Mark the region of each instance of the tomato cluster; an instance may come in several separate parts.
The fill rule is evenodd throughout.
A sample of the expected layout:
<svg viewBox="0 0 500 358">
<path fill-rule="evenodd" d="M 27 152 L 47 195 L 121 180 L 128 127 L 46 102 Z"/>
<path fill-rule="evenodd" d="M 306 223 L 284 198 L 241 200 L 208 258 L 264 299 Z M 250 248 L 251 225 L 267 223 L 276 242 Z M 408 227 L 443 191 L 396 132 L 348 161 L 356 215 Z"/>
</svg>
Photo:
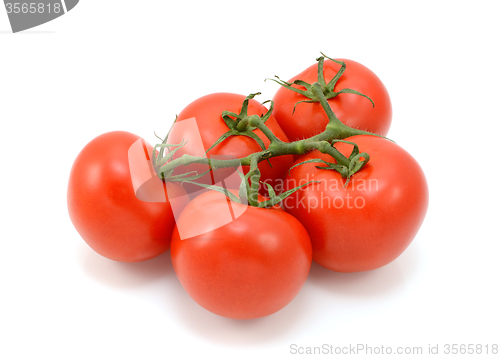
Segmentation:
<svg viewBox="0 0 500 358">
<path fill-rule="evenodd" d="M 238 319 L 250 319 L 269 315 L 285 307 L 300 291 L 306 280 L 313 260 L 327 269 L 340 272 L 353 272 L 377 269 L 395 260 L 410 244 L 423 222 L 428 207 L 428 190 L 424 173 L 415 159 L 399 145 L 386 138 L 392 118 L 391 102 L 385 86 L 373 72 L 355 61 L 325 58 L 321 56 L 318 62 L 289 81 L 274 79 L 281 86 L 267 108 L 251 96 L 228 93 L 215 93 L 197 99 L 181 111 L 167 137 L 154 147 L 135 135 L 127 132 L 110 132 L 97 137 L 81 150 L 71 170 L 67 194 L 70 218 L 82 238 L 98 253 L 112 260 L 132 262 L 150 259 L 170 249 L 173 267 L 183 287 L 198 304 L 217 315 Z"/>
</svg>

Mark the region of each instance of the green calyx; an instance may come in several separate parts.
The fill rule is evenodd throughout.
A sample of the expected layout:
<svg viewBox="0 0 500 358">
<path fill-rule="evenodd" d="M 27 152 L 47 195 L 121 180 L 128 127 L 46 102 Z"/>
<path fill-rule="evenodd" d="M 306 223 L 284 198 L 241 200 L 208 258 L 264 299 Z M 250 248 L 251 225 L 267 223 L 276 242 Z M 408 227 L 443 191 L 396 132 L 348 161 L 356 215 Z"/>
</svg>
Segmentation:
<svg viewBox="0 0 500 358">
<path fill-rule="evenodd" d="M 372 99 L 358 91 L 352 89 L 346 88 L 339 91 L 333 91 L 338 81 L 344 73 L 346 69 L 346 65 L 345 62 L 336 60 L 321 53 L 323 55 L 316 59 L 318 62 L 318 75 L 317 82 L 320 86 L 322 94 L 327 100 L 335 97 L 341 94 L 349 93 L 358 95 L 364 97 L 370 101 L 373 107 L 375 105 Z M 277 75 L 276 78 L 269 79 L 286 88 L 302 95 L 308 99 L 296 103 L 293 111 L 295 111 L 296 106 L 301 103 L 308 103 L 319 102 L 320 100 L 317 94 L 312 90 L 313 84 L 311 84 L 299 79 L 292 82 L 283 81 Z M 324 64 L 325 58 L 326 58 L 342 66 L 341 67 L 335 76 L 327 84 L 324 75 Z M 304 89 L 298 88 L 303 87 Z"/>
<path fill-rule="evenodd" d="M 222 112 L 222 118 L 229 129 L 229 131 L 223 134 L 206 152 L 207 153 L 213 148 L 231 136 L 246 136 L 253 139 L 258 143 L 262 150 L 266 149 L 263 140 L 253 131 L 257 128 L 251 124 L 256 118 L 265 123 L 272 113 L 273 109 L 273 104 L 272 100 L 270 108 L 263 116 L 253 115 L 248 116 L 248 109 L 249 101 L 257 95 L 260 95 L 260 92 L 248 95 L 243 103 L 239 114 L 227 111 Z"/>
<path fill-rule="evenodd" d="M 326 170 L 336 170 L 345 180 L 344 187 L 346 187 L 353 175 L 364 167 L 370 159 L 369 153 L 364 152 L 360 153 L 358 145 L 353 142 L 342 140 L 331 140 L 332 144 L 339 142 L 345 143 L 353 146 L 353 150 L 348 158 L 339 153 L 337 154 L 337 162 L 335 163 L 330 162 L 320 159 L 310 159 L 292 166 L 289 170 L 289 173 L 294 168 L 304 164 L 315 163 L 323 164 L 325 166 L 316 166 L 317 169 Z M 330 154 L 326 149 L 319 148 L 320 152 Z M 340 162 L 339 157 L 343 159 Z M 337 150 L 333 147 L 337 152 Z"/>
</svg>

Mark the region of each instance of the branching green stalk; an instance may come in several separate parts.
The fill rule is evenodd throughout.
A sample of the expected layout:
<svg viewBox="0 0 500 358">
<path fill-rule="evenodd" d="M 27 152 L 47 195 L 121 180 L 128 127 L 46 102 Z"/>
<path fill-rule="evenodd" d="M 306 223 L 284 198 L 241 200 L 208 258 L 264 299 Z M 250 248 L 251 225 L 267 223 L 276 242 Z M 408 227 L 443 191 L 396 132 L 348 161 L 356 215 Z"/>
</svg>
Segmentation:
<svg viewBox="0 0 500 358">
<path fill-rule="evenodd" d="M 248 101 L 257 94 L 249 95 L 243 104 L 240 114 L 224 112 L 223 117 L 229 129 L 207 152 L 219 143 L 233 135 L 243 135 L 248 136 L 256 140 L 263 150 L 242 158 L 228 159 L 214 159 L 206 156 L 198 157 L 185 154 L 176 159 L 172 159 L 173 154 L 186 143 L 180 144 L 165 157 L 163 157 L 163 149 L 173 145 L 167 145 L 165 140 L 154 148 L 160 147 L 162 154 L 155 165 L 155 169 L 160 177 L 166 180 L 179 181 L 185 181 L 197 184 L 194 180 L 202 176 L 196 172 L 191 176 L 171 176 L 175 168 L 192 164 L 202 164 L 207 165 L 213 170 L 233 167 L 250 166 L 248 174 L 242 177 L 242 185 L 240 189 L 240 199 L 247 199 L 250 206 L 268 207 L 275 205 L 285 197 L 300 188 L 296 188 L 277 196 L 272 189 L 268 189 L 271 199 L 263 203 L 258 201 L 258 192 L 261 174 L 257 163 L 275 157 L 286 155 L 301 155 L 314 150 L 327 154 L 333 158 L 336 163 L 321 162 L 328 165 L 320 169 L 330 169 L 338 171 L 348 181 L 350 177 L 368 162 L 370 156 L 366 153 L 359 153 L 359 149 L 355 143 L 350 142 L 354 147 L 350 156 L 346 157 L 333 146 L 334 143 L 355 135 L 369 135 L 380 136 L 373 133 L 349 127 L 341 122 L 333 112 L 324 93 L 325 84 L 316 82 L 308 86 L 308 90 L 312 93 L 323 108 L 329 119 L 328 124 L 323 132 L 312 137 L 292 142 L 283 142 L 264 124 L 271 115 L 273 105 L 271 101 L 271 109 L 261 117 L 257 115 L 247 115 Z M 270 141 L 269 147 L 265 148 L 264 142 L 255 134 L 254 129 L 259 129 Z M 227 193 L 231 198 L 235 195 Z M 201 186 L 212 187 L 200 184 Z"/>
<path fill-rule="evenodd" d="M 270 158 L 285 155 L 301 155 L 313 150 L 318 150 L 329 155 L 336 160 L 337 163 L 348 168 L 350 164 L 350 159 L 341 154 L 336 148 L 331 145 L 331 141 L 337 139 L 343 139 L 351 136 L 363 134 L 368 135 L 375 135 L 375 134 L 350 127 L 344 124 L 336 117 L 322 92 L 321 85 L 317 82 L 312 84 L 311 89 L 318 98 L 328 117 L 329 121 L 324 132 L 309 138 L 293 142 L 284 142 L 278 139 L 266 125 L 259 116 L 254 115 L 243 118 L 238 124 L 239 127 L 250 126 L 257 128 L 263 132 L 270 141 L 268 148 L 260 152 L 253 153 L 245 157 L 226 160 L 218 159 L 212 159 L 208 157 L 197 157 L 186 154 L 165 164 L 161 161 L 162 165 L 156 168 L 159 175 L 166 173 L 172 173 L 176 167 L 192 164 L 204 164 L 209 166 L 213 169 L 243 166 L 250 166 L 252 162 L 257 163 Z"/>
</svg>

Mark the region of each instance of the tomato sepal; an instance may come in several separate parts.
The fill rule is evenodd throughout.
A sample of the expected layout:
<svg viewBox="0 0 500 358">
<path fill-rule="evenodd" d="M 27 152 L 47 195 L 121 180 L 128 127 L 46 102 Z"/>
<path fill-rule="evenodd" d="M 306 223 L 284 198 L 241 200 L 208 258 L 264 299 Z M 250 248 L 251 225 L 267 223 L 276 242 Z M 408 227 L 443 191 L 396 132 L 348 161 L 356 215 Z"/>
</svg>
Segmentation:
<svg viewBox="0 0 500 358">
<path fill-rule="evenodd" d="M 343 163 L 334 163 L 319 159 L 312 159 L 301 162 L 292 166 L 289 170 L 289 175 L 291 170 L 300 165 L 314 163 L 324 164 L 326 166 L 316 166 L 317 169 L 328 170 L 335 170 L 346 180 L 344 187 L 349 183 L 351 177 L 365 166 L 370 159 L 369 153 L 364 152 L 360 153 L 358 145 L 354 142 L 342 140 L 331 140 L 332 144 L 339 142 L 348 144 L 353 146 L 353 149 L 348 158 L 339 152 L 337 154 L 344 159 Z M 325 150 L 319 150 L 324 153 L 329 153 Z M 340 158 L 332 157 L 338 161 Z"/>
<path fill-rule="evenodd" d="M 318 181 L 310 181 L 306 183 L 299 186 L 286 191 L 278 195 L 277 196 L 272 186 L 268 183 L 264 183 L 267 187 L 269 196 L 269 200 L 259 202 L 257 207 L 264 208 L 270 208 L 277 205 L 283 201 L 288 197 L 297 191 L 313 183 L 321 183 Z"/>
<path fill-rule="evenodd" d="M 315 60 L 318 61 L 318 76 L 317 81 L 321 87 L 321 91 L 327 100 L 335 97 L 341 94 L 355 94 L 363 97 L 369 100 L 372 104 L 372 108 L 375 106 L 374 101 L 368 96 L 356 90 L 349 88 L 345 88 L 338 91 L 334 91 L 335 86 L 346 70 L 346 63 L 343 61 L 336 60 L 321 53 L 323 55 Z M 297 105 L 301 103 L 309 103 L 320 102 L 320 99 L 313 89 L 313 85 L 300 79 L 297 79 L 292 82 L 289 82 L 282 80 L 277 76 L 274 78 L 267 78 L 277 83 L 283 87 L 300 94 L 309 99 L 295 103 L 292 113 L 294 113 Z M 342 66 L 330 82 L 326 83 L 323 69 L 324 67 L 324 60 L 326 58 Z M 305 90 L 293 86 L 304 86 Z"/>
<path fill-rule="evenodd" d="M 257 127 L 251 125 L 251 118 L 255 117 L 259 118 L 262 123 L 265 123 L 272 113 L 273 109 L 273 102 L 271 101 L 270 109 L 262 116 L 252 115 L 248 116 L 248 109 L 249 101 L 261 93 L 259 92 L 248 95 L 244 100 L 239 114 L 228 111 L 222 111 L 222 119 L 229 129 L 229 130 L 220 137 L 204 152 L 207 153 L 217 145 L 221 143 L 229 137 L 243 135 L 255 140 L 262 150 L 266 149 L 264 142 L 258 135 L 253 132 Z M 266 101 L 265 103 L 270 101 Z"/>
</svg>

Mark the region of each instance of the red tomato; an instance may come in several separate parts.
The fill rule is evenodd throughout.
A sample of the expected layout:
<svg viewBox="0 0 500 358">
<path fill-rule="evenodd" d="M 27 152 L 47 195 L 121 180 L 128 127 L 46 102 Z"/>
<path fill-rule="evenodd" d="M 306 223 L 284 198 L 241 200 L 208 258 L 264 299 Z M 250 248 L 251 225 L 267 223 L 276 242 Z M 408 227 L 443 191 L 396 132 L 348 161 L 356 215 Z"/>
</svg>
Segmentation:
<svg viewBox="0 0 500 358">
<path fill-rule="evenodd" d="M 205 150 L 210 148 L 221 136 L 229 130 L 222 118 L 222 112 L 227 111 L 239 114 L 242 104 L 246 97 L 242 95 L 229 93 L 215 93 L 197 99 L 181 111 L 176 122 L 169 135 L 168 144 L 178 144 L 184 140 L 188 143 L 174 155 L 174 159 L 186 154 L 197 156 L 205 156 Z M 208 152 L 208 157 L 217 158 L 241 158 L 263 150 L 254 139 L 244 136 L 232 136 L 217 145 Z M 266 182 L 274 186 L 278 181 L 282 180 L 293 161 L 293 155 L 270 158 L 271 167 L 266 160 L 258 164 L 261 174 L 261 181 Z M 272 115 L 265 123 L 268 127 L 280 140 L 288 142 L 287 138 Z M 250 99 L 248 109 L 248 115 L 263 115 L 269 110 L 256 100 Z M 235 171 L 231 171 L 218 169 L 215 173 L 215 178 L 211 178 L 208 174 L 198 181 L 208 184 L 214 184 L 218 178 L 224 178 Z M 177 168 L 176 174 L 192 171 L 205 172 L 209 167 L 194 164 Z M 255 128 L 254 133 L 263 140 L 266 148 L 270 143 L 266 136 L 259 130 Z M 227 183 L 227 187 L 238 188 L 240 180 L 238 176 L 234 176 L 237 180 Z M 196 126 L 186 126 L 181 122 L 194 117 Z M 262 186 L 261 194 L 265 193 L 266 186 Z M 248 173 L 248 167 L 243 167 L 244 173 Z M 194 190 L 200 190 L 197 186 Z M 191 188 L 188 184 L 184 186 Z"/>
<path fill-rule="evenodd" d="M 142 138 L 127 132 L 116 131 L 103 134 L 94 139 L 84 147 L 77 157 L 71 170 L 67 194 L 67 201 L 70 218 L 78 232 L 91 248 L 103 256 L 117 261 L 132 262 L 150 259 L 168 250 L 172 233 L 175 223 L 173 210 L 180 211 L 187 202 L 187 194 L 180 184 L 164 183 L 156 176 L 150 173 L 148 165 L 144 166 L 140 157 L 131 157 L 131 164 L 136 168 L 135 177 L 150 178 L 135 193 L 129 163 L 129 150 L 134 143 L 139 144 L 139 150 L 144 144 L 143 160 L 152 153 L 152 147 L 148 144 L 136 142 Z M 172 204 L 175 197 L 175 208 Z"/>
<path fill-rule="evenodd" d="M 285 185 L 290 188 L 312 180 L 321 181 L 302 188 L 284 201 L 285 210 L 297 218 L 306 228 L 311 238 L 313 249 L 313 260 L 323 266 L 334 271 L 351 272 L 372 270 L 388 264 L 399 256 L 409 245 L 417 233 L 424 219 L 428 205 L 428 189 L 424 173 L 414 158 L 397 144 L 379 137 L 362 135 L 346 139 L 358 144 L 361 152 L 367 152 L 370 156 L 369 162 L 358 172 L 354 174 L 344 190 L 343 186 L 345 181 L 335 170 L 323 170 L 315 167 L 325 165 L 310 163 L 301 165 L 291 170 Z M 301 157 L 296 163 L 316 158 L 331 162 L 332 158 L 315 150 Z M 349 156 L 353 146 L 337 142 L 336 146 L 343 155 Z"/>
<path fill-rule="evenodd" d="M 350 94 L 344 93 L 328 100 L 333 111 L 342 122 L 351 127 L 379 134 L 384 136 L 389 132 L 392 116 L 392 107 L 388 92 L 379 78 L 368 68 L 354 61 L 345 59 L 337 59 L 346 63 L 346 70 L 335 85 L 334 91 L 337 92 L 345 88 L 353 89 L 373 99 L 374 105 L 366 98 L 356 94 Z M 280 87 L 276 93 L 273 99 L 275 105 L 273 114 L 290 141 L 294 141 L 311 137 L 324 131 L 329 120 L 319 102 L 309 103 L 295 103 L 309 99 L 302 95 L 284 87 Z M 287 82 L 292 82 L 299 79 L 311 84 L 318 81 L 318 64 L 314 64 Z M 334 77 L 342 66 L 330 60 L 324 60 L 324 73 L 326 84 Z M 304 87 L 293 85 L 297 88 L 304 89 Z"/>
<path fill-rule="evenodd" d="M 171 252 L 173 266 L 182 285 L 193 299 L 205 309 L 222 316 L 237 319 L 250 319 L 266 316 L 276 312 L 286 306 L 298 293 L 305 282 L 309 272 L 312 258 L 311 244 L 306 230 L 296 219 L 279 208 L 266 209 L 247 206 L 230 201 L 221 193 L 209 191 L 193 199 L 182 212 L 172 237 Z"/>
</svg>

